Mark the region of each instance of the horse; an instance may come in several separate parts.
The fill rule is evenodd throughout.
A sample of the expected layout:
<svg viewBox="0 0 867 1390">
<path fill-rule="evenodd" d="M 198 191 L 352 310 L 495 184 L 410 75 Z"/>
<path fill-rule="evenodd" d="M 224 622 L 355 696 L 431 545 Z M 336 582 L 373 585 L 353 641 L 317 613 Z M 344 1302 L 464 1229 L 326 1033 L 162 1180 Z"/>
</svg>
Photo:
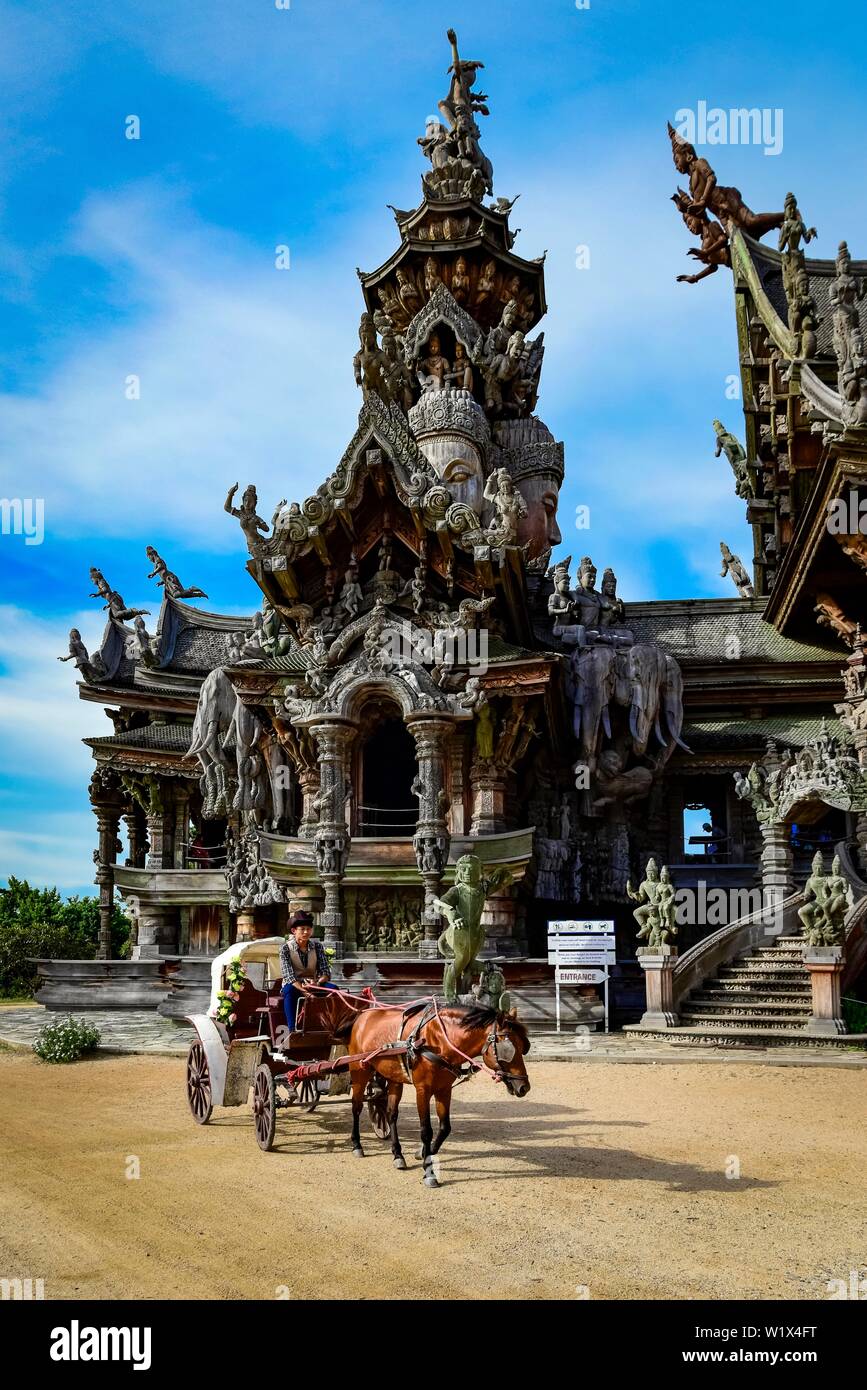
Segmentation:
<svg viewBox="0 0 867 1390">
<path fill-rule="evenodd" d="M 423 1163 L 423 1182 L 430 1188 L 439 1187 L 434 1158 L 451 1131 L 450 1116 L 451 1094 L 455 1081 L 468 1075 L 471 1069 L 484 1069 L 504 1083 L 511 1096 L 524 1097 L 531 1088 L 523 1060 L 530 1047 L 527 1031 L 514 1015 L 479 1006 L 438 1006 L 435 1001 L 426 1001 L 407 1007 L 375 1007 L 358 1014 L 347 1042 L 350 1054 L 359 1056 L 350 1066 L 353 1123 L 351 1142 L 354 1157 L 365 1157 L 358 1128 L 366 1087 L 375 1075 L 385 1080 L 387 1092 L 386 1108 L 394 1166 L 401 1171 L 407 1169 L 398 1134 L 398 1111 L 405 1083 L 411 1080 L 415 1088 L 421 1139 L 419 1155 Z M 430 1115 L 431 1097 L 435 1101 L 439 1127 L 434 1138 Z M 389 1046 L 400 1040 L 410 1043 L 406 1053 L 389 1052 Z"/>
</svg>

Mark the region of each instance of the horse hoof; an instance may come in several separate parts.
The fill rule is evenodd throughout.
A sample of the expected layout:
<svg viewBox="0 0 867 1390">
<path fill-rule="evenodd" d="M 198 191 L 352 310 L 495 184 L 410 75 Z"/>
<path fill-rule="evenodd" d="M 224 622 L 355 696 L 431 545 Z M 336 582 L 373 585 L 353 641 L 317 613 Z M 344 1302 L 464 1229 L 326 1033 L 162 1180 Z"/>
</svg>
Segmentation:
<svg viewBox="0 0 867 1390">
<path fill-rule="evenodd" d="M 402 1170 L 407 1170 L 407 1164 L 405 1158 L 401 1155 L 394 1157 L 393 1161 L 395 1169 Z"/>
<path fill-rule="evenodd" d="M 417 1150 L 415 1155 L 417 1159 L 424 1159 L 424 1146 L 419 1146 Z"/>
<path fill-rule="evenodd" d="M 427 1173 L 423 1180 L 425 1186 L 429 1188 L 438 1188 L 440 1184 L 437 1178 L 432 1173 Z"/>
<path fill-rule="evenodd" d="M 358 1147 L 353 1149 L 353 1156 L 357 1158 L 364 1158 L 365 1156 L 363 1149 L 364 1148 Z"/>
</svg>

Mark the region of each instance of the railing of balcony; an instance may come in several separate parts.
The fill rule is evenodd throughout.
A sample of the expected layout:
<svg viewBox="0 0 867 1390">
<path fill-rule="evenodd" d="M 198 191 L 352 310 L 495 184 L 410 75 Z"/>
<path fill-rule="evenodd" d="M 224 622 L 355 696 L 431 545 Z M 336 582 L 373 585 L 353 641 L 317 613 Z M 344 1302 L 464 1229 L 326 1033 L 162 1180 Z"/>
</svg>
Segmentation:
<svg viewBox="0 0 867 1390">
<path fill-rule="evenodd" d="M 389 837 L 402 838 L 413 835 L 418 819 L 418 807 L 385 807 L 358 805 L 357 832 L 360 837 Z"/>
<path fill-rule="evenodd" d="M 184 842 L 183 847 L 183 859 L 184 867 L 190 869 L 220 869 L 225 866 L 227 858 L 227 849 L 225 844 L 220 846 L 205 846 L 199 845 L 194 842 Z"/>
</svg>

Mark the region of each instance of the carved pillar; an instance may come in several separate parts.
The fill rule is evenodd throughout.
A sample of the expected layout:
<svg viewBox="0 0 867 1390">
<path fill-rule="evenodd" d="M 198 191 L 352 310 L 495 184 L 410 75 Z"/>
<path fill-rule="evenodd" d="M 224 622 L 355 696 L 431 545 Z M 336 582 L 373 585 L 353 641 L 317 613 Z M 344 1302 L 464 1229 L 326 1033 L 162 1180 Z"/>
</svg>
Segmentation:
<svg viewBox="0 0 867 1390">
<path fill-rule="evenodd" d="M 316 799 L 318 816 L 314 837 L 314 849 L 319 877 L 323 887 L 325 900 L 321 916 L 325 943 L 333 948 L 338 959 L 343 955 L 343 913 L 341 897 L 341 885 L 349 855 L 350 833 L 346 815 L 346 803 L 352 792 L 350 773 L 352 746 L 357 730 L 355 725 L 337 716 L 320 718 L 309 727 L 316 741 L 319 761 L 319 792 Z"/>
<path fill-rule="evenodd" d="M 168 788 L 162 780 L 150 776 L 145 779 L 147 794 L 146 817 L 149 846 L 146 867 L 158 869 L 172 867 L 171 829 L 172 825 L 172 817 L 167 805 Z"/>
<path fill-rule="evenodd" d="M 471 834 L 477 836 L 500 833 L 506 829 L 507 772 L 492 760 L 475 758 L 471 767 L 470 781 L 472 792 L 472 811 Z"/>
<path fill-rule="evenodd" d="M 98 846 L 93 855 L 96 868 L 95 881 L 99 889 L 100 915 L 99 939 L 97 959 L 111 959 L 111 922 L 114 904 L 114 868 L 121 845 L 118 834 L 122 802 L 122 795 L 118 778 L 109 770 L 96 770 L 91 778 L 89 793 L 98 828 Z"/>
<path fill-rule="evenodd" d="M 770 821 L 761 824 L 762 840 L 763 844 L 761 862 L 763 901 L 766 915 L 775 913 L 774 926 L 776 932 L 782 931 L 782 915 L 779 910 L 784 899 L 794 891 L 793 861 L 789 826 L 782 822 Z"/>
<path fill-rule="evenodd" d="M 422 913 L 423 936 L 418 948 L 421 958 L 437 958 L 437 939 L 441 930 L 441 917 L 433 902 L 441 893 L 443 872 L 448 858 L 450 838 L 447 816 L 451 800 L 446 789 L 448 743 L 453 729 L 453 721 L 438 714 L 419 711 L 405 720 L 415 740 L 418 769 L 415 785 L 419 802 L 419 812 L 413 843 L 418 869 L 424 886 L 424 905 Z"/>
<path fill-rule="evenodd" d="M 318 795 L 320 788 L 318 767 L 305 767 L 298 769 L 298 780 L 302 797 L 302 813 L 297 832 L 300 838 L 313 839 L 316 833 L 318 822 L 317 812 L 313 802 Z"/>
<path fill-rule="evenodd" d="M 186 843 L 189 835 L 189 808 L 192 784 L 185 781 L 181 781 L 175 785 L 174 798 L 174 832 L 172 844 L 172 866 L 176 869 L 183 869 L 186 865 L 187 847 Z"/>
<path fill-rule="evenodd" d="M 847 1029 L 842 1015 L 841 996 L 841 979 L 844 961 L 844 950 L 842 946 L 813 947 L 804 946 L 804 963 L 810 974 L 812 997 L 812 1012 L 804 1031 L 816 1036 L 835 1036 L 846 1033 Z"/>
<path fill-rule="evenodd" d="M 134 802 L 130 809 L 124 813 L 123 817 L 126 827 L 128 847 L 128 862 L 130 867 L 139 868 L 144 867 L 147 840 L 142 812 Z"/>
<path fill-rule="evenodd" d="M 467 788 L 468 746 L 472 730 L 458 727 L 453 730 L 448 747 L 449 790 L 451 801 L 449 820 L 452 834 L 463 835 L 469 833 L 470 817 L 467 812 Z"/>
<path fill-rule="evenodd" d="M 640 1021 L 641 1026 L 650 1029 L 666 1029 L 678 1026 L 679 1019 L 673 1003 L 673 973 L 677 957 L 677 950 L 667 945 L 651 948 L 638 948 L 636 953 L 640 966 L 644 972 L 647 1008 Z"/>
</svg>

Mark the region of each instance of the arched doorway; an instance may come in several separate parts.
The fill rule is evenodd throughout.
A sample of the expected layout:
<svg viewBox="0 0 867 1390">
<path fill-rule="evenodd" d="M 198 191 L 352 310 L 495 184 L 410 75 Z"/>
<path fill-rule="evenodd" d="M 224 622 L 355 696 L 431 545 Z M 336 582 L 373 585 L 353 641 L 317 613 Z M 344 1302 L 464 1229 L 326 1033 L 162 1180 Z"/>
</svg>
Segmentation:
<svg viewBox="0 0 867 1390">
<path fill-rule="evenodd" d="M 415 743 L 402 719 L 389 709 L 373 726 L 361 745 L 356 822 L 356 834 L 360 837 L 404 837 L 413 835 L 418 817 L 418 803 L 411 788 L 417 771 Z"/>
</svg>

